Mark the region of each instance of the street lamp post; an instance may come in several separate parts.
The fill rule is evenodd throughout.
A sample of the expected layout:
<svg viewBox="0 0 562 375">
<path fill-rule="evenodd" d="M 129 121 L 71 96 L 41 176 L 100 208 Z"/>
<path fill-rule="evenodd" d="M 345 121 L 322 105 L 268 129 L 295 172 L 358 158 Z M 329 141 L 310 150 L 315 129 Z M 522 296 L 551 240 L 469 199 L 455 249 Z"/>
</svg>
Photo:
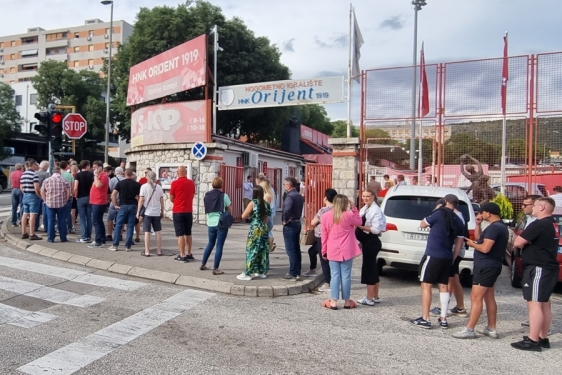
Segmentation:
<svg viewBox="0 0 562 375">
<path fill-rule="evenodd" d="M 416 115 L 416 99 L 417 77 L 417 31 L 418 11 L 422 10 L 423 6 L 427 5 L 426 0 L 412 0 L 411 4 L 414 6 L 414 11 L 415 15 L 414 22 L 414 32 L 413 55 L 413 68 L 414 74 L 412 86 L 412 119 L 410 137 L 410 169 L 413 170 L 415 169 L 415 149 L 416 147 L 414 141 L 415 141 L 416 125 L 415 121 Z M 422 135 L 420 133 L 420 138 Z"/>
<path fill-rule="evenodd" d="M 100 4 L 107 5 L 111 5 L 110 18 L 109 44 L 109 55 L 107 69 L 108 67 L 107 76 L 107 80 L 106 103 L 106 116 L 105 149 L 105 163 L 109 163 L 109 143 L 110 121 L 110 95 L 111 73 L 112 46 L 113 22 L 113 0 L 103 0 Z"/>
</svg>

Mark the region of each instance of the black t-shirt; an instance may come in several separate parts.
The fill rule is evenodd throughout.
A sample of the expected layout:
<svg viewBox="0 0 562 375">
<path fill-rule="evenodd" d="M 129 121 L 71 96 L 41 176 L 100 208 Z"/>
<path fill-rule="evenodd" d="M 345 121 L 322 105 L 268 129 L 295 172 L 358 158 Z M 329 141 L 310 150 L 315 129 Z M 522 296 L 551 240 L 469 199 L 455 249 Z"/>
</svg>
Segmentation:
<svg viewBox="0 0 562 375">
<path fill-rule="evenodd" d="M 138 203 L 136 197 L 140 195 L 140 191 L 141 185 L 137 182 L 131 179 L 125 179 L 118 182 L 116 186 L 115 185 L 115 189 L 119 194 L 119 199 L 120 205 L 137 205 Z"/>
<path fill-rule="evenodd" d="M 509 233 L 506 225 L 500 220 L 491 224 L 484 229 L 478 242 L 479 244 L 483 243 L 485 239 L 493 240 L 494 244 L 488 253 L 483 253 L 476 250 L 474 252 L 474 267 L 489 268 L 502 266 L 502 261 L 504 253 L 506 249 L 509 237 Z"/>
<path fill-rule="evenodd" d="M 524 239 L 530 243 L 525 245 L 522 251 L 522 261 L 524 267 L 528 265 L 542 267 L 548 269 L 558 269 L 559 265 L 557 259 L 557 255 L 559 243 L 560 231 L 558 224 L 552 217 L 544 217 L 546 218 L 536 220 L 528 225 L 526 229 L 519 235 Z"/>
<path fill-rule="evenodd" d="M 88 197 L 90 196 L 90 191 L 94 181 L 94 176 L 92 172 L 88 171 L 81 171 L 76 175 L 75 179 L 78 183 L 78 187 L 77 198 Z"/>
</svg>

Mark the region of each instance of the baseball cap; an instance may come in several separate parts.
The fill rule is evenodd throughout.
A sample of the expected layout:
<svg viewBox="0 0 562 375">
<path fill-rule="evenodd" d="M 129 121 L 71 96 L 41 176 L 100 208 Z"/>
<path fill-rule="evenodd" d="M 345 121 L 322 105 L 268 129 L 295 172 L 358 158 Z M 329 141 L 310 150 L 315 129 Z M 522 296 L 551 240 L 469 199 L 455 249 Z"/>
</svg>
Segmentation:
<svg viewBox="0 0 562 375">
<path fill-rule="evenodd" d="M 481 212 L 485 212 L 484 211 L 494 215 L 500 215 L 500 210 L 499 206 L 495 203 L 492 202 L 488 202 L 480 207 L 479 211 Z"/>
<path fill-rule="evenodd" d="M 444 201 L 453 205 L 456 206 L 459 204 L 459 201 L 457 196 L 453 194 L 448 194 L 443 198 L 444 200 Z"/>
</svg>

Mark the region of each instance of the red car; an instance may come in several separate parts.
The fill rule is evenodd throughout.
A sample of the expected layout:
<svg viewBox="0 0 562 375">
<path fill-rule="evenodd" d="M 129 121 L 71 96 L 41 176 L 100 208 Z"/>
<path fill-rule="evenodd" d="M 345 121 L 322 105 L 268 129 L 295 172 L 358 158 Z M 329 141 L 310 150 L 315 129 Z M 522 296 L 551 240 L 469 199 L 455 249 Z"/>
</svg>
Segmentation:
<svg viewBox="0 0 562 375">
<path fill-rule="evenodd" d="M 521 256 L 521 249 L 513 247 L 515 237 L 521 233 L 525 227 L 527 219 L 526 215 L 521 211 L 514 221 L 514 225 L 509 228 L 510 236 L 507 248 L 504 256 L 505 264 L 510 267 L 511 273 L 511 283 L 513 287 L 520 288 L 521 284 L 520 285 L 523 270 Z M 559 276 L 558 281 L 562 283 L 562 237 L 559 241 L 557 259 L 559 263 Z M 558 223 L 562 231 L 562 207 L 556 207 L 553 213 L 553 217 Z"/>
</svg>

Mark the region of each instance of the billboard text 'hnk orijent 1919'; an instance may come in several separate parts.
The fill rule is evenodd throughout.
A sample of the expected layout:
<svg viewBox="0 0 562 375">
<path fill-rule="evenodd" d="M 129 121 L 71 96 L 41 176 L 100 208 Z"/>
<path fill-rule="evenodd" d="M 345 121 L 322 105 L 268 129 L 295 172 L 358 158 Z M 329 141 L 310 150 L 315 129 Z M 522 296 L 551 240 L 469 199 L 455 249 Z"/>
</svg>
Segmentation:
<svg viewBox="0 0 562 375">
<path fill-rule="evenodd" d="M 127 105 L 134 105 L 205 85 L 206 81 L 206 35 L 200 36 L 131 67 L 128 86 L 127 99 Z"/>
<path fill-rule="evenodd" d="M 264 107 L 273 107 L 297 105 L 312 104 L 320 104 L 343 101 L 343 76 L 310 79 L 277 81 L 220 87 L 219 92 L 220 97 L 218 107 L 221 110 L 246 109 Z"/>
</svg>

